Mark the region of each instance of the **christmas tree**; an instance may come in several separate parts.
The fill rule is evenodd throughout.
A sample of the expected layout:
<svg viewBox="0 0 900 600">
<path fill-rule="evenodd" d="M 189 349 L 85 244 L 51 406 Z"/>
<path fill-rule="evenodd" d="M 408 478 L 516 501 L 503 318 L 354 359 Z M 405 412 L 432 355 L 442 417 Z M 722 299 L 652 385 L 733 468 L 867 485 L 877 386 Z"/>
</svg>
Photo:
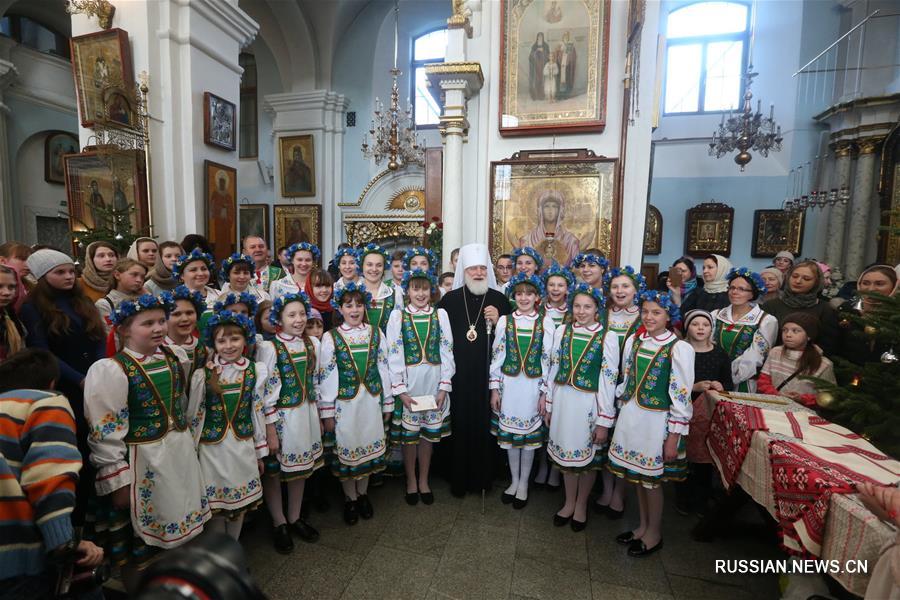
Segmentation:
<svg viewBox="0 0 900 600">
<path fill-rule="evenodd" d="M 130 204 L 125 208 L 116 208 L 112 205 L 90 202 L 86 208 L 88 213 L 93 216 L 93 226 L 89 226 L 82 221 L 78 220 L 83 229 L 76 230 L 72 232 L 74 242 L 78 248 L 79 260 L 83 261 L 87 246 L 91 243 L 97 241 L 106 241 L 115 246 L 120 256 L 124 257 L 133 242 L 139 237 L 146 237 L 148 232 L 136 232 L 132 230 L 133 216 L 135 212 L 134 204 Z"/>
<path fill-rule="evenodd" d="M 874 302 L 874 306 L 863 314 L 848 314 L 847 318 L 858 325 L 864 335 L 878 345 L 889 349 L 881 354 L 880 361 L 866 363 L 861 366 L 840 358 L 835 359 L 836 379 L 844 384 L 835 385 L 818 379 L 812 379 L 818 390 L 818 402 L 827 418 L 861 435 L 885 453 L 900 458 L 900 360 L 894 352 L 894 347 L 900 349 L 900 297 L 888 297 L 876 294 L 861 294 L 866 298 Z"/>
</svg>

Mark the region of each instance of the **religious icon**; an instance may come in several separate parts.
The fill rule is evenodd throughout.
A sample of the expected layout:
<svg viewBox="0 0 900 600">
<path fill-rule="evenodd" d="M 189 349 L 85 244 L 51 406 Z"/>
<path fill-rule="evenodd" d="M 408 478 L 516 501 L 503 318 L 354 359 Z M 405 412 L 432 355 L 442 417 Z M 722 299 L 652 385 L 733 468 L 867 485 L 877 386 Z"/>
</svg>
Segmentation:
<svg viewBox="0 0 900 600">
<path fill-rule="evenodd" d="M 237 237 L 236 200 L 236 169 L 207 160 L 204 163 L 207 224 L 207 238 L 213 248 L 214 254 L 217 259 L 223 259 L 235 251 Z"/>
<path fill-rule="evenodd" d="M 645 255 L 657 255 L 661 253 L 661 244 L 663 224 L 663 220 L 660 212 L 658 208 L 652 205 L 648 205 L 646 216 L 643 249 Z"/>
<path fill-rule="evenodd" d="M 128 90 L 133 88 L 134 84 L 129 45 L 127 32 L 117 28 L 75 37 L 70 40 L 73 71 L 82 127 L 93 127 L 96 121 L 101 121 L 106 118 L 108 106 L 104 98 L 104 93 L 112 87 Z"/>
<path fill-rule="evenodd" d="M 789 213 L 785 211 L 776 209 L 777 210 L 760 210 L 754 211 L 753 239 L 751 252 L 751 256 L 763 258 L 774 257 L 778 252 L 787 250 L 796 256 L 801 254 L 805 213 Z"/>
<path fill-rule="evenodd" d="M 503 0 L 501 34 L 500 135 L 525 135 L 539 132 L 554 133 L 580 131 L 603 131 L 606 119 L 606 90 L 610 0 L 584 0 L 577 2 L 518 0 Z"/>
<path fill-rule="evenodd" d="M 235 104 L 209 92 L 204 92 L 204 143 L 233 151 L 236 147 L 236 118 L 237 113 Z"/>
<path fill-rule="evenodd" d="M 283 197 L 300 197 L 315 196 L 315 158 L 312 134 L 280 138 L 281 185 Z"/>
<path fill-rule="evenodd" d="M 555 151 L 521 151 L 506 160 L 492 163 L 491 224 L 490 251 L 494 259 L 516 247 L 532 246 L 547 259 L 567 266 L 580 251 L 596 246 L 613 260 L 618 251 L 618 227 L 613 225 L 619 210 L 615 193 L 616 160 L 598 157 L 588 150 L 559 150 Z"/>
<path fill-rule="evenodd" d="M 308 242 L 321 246 L 321 214 L 319 205 L 275 205 L 275 247 L 289 246 L 295 243 Z"/>
<path fill-rule="evenodd" d="M 77 154 L 79 150 L 79 140 L 77 136 L 69 132 L 57 131 L 53 131 L 48 133 L 45 139 L 44 160 L 44 178 L 46 182 L 51 183 L 65 184 L 65 173 L 63 157 L 68 154 Z"/>
<path fill-rule="evenodd" d="M 251 236 L 261 237 L 270 242 L 269 219 L 269 204 L 241 204 L 239 212 L 239 234 L 241 239 Z"/>
<path fill-rule="evenodd" d="M 730 255 L 734 213 L 734 209 L 721 203 L 710 202 L 700 204 L 687 210 L 686 221 L 686 249 L 685 254 L 695 257 L 704 257 L 710 254 L 719 254 L 726 257 Z"/>
</svg>

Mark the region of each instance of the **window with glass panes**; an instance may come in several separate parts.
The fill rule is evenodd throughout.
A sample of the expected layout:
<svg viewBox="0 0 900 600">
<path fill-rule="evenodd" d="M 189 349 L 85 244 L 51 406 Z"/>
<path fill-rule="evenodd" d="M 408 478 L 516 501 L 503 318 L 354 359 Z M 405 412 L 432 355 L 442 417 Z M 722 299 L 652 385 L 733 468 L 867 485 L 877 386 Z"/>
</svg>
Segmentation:
<svg viewBox="0 0 900 600">
<path fill-rule="evenodd" d="M 258 126 L 257 103 L 257 68 L 254 55 L 249 53 L 240 53 L 239 58 L 239 64 L 243 69 L 240 86 L 239 127 L 239 158 L 256 158 L 258 154 Z"/>
<path fill-rule="evenodd" d="M 750 9 L 748 4 L 733 2 L 699 2 L 670 11 L 667 20 L 667 48 L 664 105 L 664 114 L 685 114 L 728 111 L 740 108 L 742 90 L 748 50 Z"/>
<path fill-rule="evenodd" d="M 414 39 L 411 66 L 410 70 L 412 75 L 411 80 L 412 85 L 413 111 L 415 123 L 418 127 L 434 127 L 439 124 L 440 116 L 440 107 L 429 91 L 425 71 L 425 64 L 440 63 L 445 61 L 447 41 L 447 29 L 440 29 L 422 35 Z"/>
</svg>

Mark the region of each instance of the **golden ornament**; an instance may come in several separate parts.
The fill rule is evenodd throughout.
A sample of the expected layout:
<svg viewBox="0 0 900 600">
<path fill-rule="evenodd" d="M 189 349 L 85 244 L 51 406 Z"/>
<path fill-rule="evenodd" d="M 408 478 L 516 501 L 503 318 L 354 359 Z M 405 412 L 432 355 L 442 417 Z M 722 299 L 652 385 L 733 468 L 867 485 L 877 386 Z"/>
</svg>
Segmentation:
<svg viewBox="0 0 900 600">
<path fill-rule="evenodd" d="M 873 326 L 867 324 L 864 328 L 864 333 L 869 336 L 874 337 L 877 333 L 878 329 Z"/>
<path fill-rule="evenodd" d="M 829 408 L 833 405 L 835 401 L 835 396 L 830 392 L 825 391 L 821 391 L 817 393 L 816 398 L 817 405 L 822 408 Z"/>
</svg>

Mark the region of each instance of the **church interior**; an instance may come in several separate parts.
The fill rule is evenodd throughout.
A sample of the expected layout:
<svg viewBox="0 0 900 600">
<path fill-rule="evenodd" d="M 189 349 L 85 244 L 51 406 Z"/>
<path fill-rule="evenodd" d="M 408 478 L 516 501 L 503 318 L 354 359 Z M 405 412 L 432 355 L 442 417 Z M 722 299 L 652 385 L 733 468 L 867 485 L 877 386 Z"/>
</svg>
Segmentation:
<svg viewBox="0 0 900 600">
<path fill-rule="evenodd" d="M 684 294 L 680 317 L 688 315 L 685 280 L 703 280 L 706 262 L 721 272 L 708 294 L 772 271 L 779 279 L 766 293 L 779 298 L 794 268 L 818 263 L 818 303 L 834 305 L 834 327 L 865 329 L 867 362 L 842 379 L 841 367 L 854 361 L 839 331 L 825 343 L 827 318 L 816 316 L 822 356 L 834 360 L 837 389 L 813 389 L 805 412 L 788 413 L 780 385 L 741 404 L 711 401 L 707 422 L 715 509 L 684 512 L 668 486 L 658 554 L 636 560 L 612 540 L 628 526 L 643 524 L 648 495 L 625 495 L 623 513 L 592 514 L 584 535 L 551 521 L 565 493 L 534 485 L 523 511 L 498 501 L 508 473 L 500 467 L 494 492 L 457 497 L 436 473 L 434 506 L 407 506 L 399 480 L 389 477 L 372 494 L 378 516 L 348 529 L 336 485 L 329 512 L 309 509 L 322 538 L 287 555 L 272 548 L 268 515 L 260 508 L 245 521 L 240 540 L 252 580 L 268 598 L 489 598 L 494 599 L 899 598 L 897 494 L 883 511 L 861 496 L 864 484 L 896 490 L 900 477 L 898 422 L 900 328 L 895 314 L 862 325 L 870 298 L 858 295 L 874 265 L 900 268 L 900 4 L 888 0 L 0 0 L 0 241 L 62 251 L 81 269 L 90 243 L 106 239 L 123 251 L 142 236 L 161 242 L 202 235 L 216 263 L 247 250 L 246 240 L 261 238 L 273 266 L 314 244 L 322 270 L 347 247 L 362 249 L 375 242 L 388 267 L 410 248 L 424 246 L 434 253 L 434 283 L 457 270 L 456 252 L 474 243 L 487 246 L 488 269 L 533 247 L 547 268 L 579 266 L 587 253 L 603 258 L 603 269 L 631 264 L 640 289 Z M 804 440 L 832 438 L 831 420 L 861 446 L 846 450 L 815 442 L 778 445 L 804 428 Z M 899 310 L 896 272 L 885 294 L 880 310 Z M 831 561 L 827 575 L 794 568 L 803 559 Z M 768 372 L 762 355 L 752 370 L 752 393 Z M 127 597 L 115 577 L 106 588 L 108 598 Z M 865 398 L 851 392 L 880 372 Z M 753 415 L 766 413 L 766 425 L 753 429 Z M 789 484 L 807 475 L 822 485 Z M 777 267 L 787 255 L 791 272 Z"/>
</svg>

